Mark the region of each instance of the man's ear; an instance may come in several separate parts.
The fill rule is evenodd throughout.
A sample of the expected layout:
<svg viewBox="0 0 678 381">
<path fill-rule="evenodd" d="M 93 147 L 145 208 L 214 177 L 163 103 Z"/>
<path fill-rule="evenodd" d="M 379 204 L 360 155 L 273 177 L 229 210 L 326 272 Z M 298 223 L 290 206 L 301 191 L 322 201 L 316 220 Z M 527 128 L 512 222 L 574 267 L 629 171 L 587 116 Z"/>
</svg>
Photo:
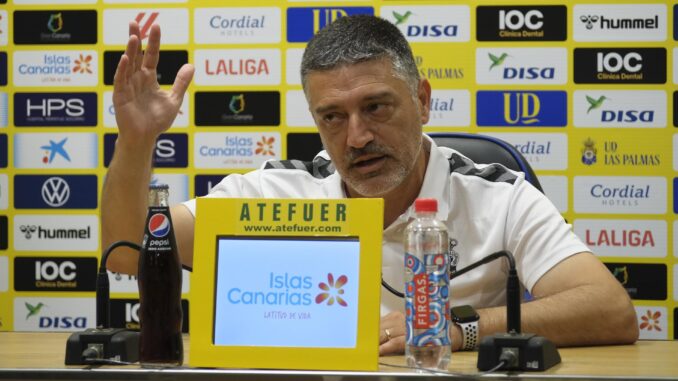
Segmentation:
<svg viewBox="0 0 678 381">
<path fill-rule="evenodd" d="M 430 116 L 431 94 L 431 86 L 428 80 L 424 78 L 422 78 L 419 83 L 417 98 L 421 112 L 421 122 L 424 126 L 429 120 Z"/>
</svg>

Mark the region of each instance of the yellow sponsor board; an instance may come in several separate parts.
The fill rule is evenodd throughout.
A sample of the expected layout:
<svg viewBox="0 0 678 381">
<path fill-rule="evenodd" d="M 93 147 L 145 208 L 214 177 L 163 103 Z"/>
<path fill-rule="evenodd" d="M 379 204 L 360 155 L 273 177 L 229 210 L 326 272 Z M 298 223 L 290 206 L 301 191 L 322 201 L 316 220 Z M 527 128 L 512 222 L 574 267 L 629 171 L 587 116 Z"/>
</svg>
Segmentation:
<svg viewBox="0 0 678 381">
<path fill-rule="evenodd" d="M 191 346 L 190 366 L 245 368 L 364 370 L 377 370 L 379 339 L 381 253 L 383 221 L 383 199 L 347 199 L 317 200 L 295 199 L 231 199 L 199 198 L 197 202 L 190 318 Z"/>
<path fill-rule="evenodd" d="M 462 88 L 466 88 L 474 84 L 475 78 L 473 54 L 470 44 L 466 43 L 458 43 L 452 44 L 453 48 L 448 48 L 441 50 L 440 44 L 430 43 L 413 43 L 411 44 L 416 63 L 422 78 L 428 79 L 434 89 Z"/>
</svg>

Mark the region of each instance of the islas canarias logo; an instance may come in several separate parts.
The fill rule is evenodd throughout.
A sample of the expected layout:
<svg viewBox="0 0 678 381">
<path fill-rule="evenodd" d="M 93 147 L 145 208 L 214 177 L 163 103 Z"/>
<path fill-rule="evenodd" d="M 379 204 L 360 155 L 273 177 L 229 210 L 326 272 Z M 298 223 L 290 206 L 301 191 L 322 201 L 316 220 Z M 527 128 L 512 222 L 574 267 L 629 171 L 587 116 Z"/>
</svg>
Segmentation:
<svg viewBox="0 0 678 381">
<path fill-rule="evenodd" d="M 343 296 L 345 291 L 341 288 L 348 282 L 348 277 L 344 275 L 339 276 L 335 281 L 333 273 L 328 273 L 327 278 L 327 283 L 321 281 L 318 286 L 322 291 L 316 296 L 315 300 L 316 304 L 321 304 L 325 302 L 328 306 L 332 306 L 335 302 L 342 307 L 347 307 L 348 305 Z"/>
<path fill-rule="evenodd" d="M 262 136 L 261 140 L 256 143 L 257 145 L 255 152 L 256 155 L 261 155 L 265 156 L 269 155 L 271 156 L 275 156 L 275 152 L 273 151 L 274 147 L 275 139 L 274 137 L 270 137 Z"/>
</svg>

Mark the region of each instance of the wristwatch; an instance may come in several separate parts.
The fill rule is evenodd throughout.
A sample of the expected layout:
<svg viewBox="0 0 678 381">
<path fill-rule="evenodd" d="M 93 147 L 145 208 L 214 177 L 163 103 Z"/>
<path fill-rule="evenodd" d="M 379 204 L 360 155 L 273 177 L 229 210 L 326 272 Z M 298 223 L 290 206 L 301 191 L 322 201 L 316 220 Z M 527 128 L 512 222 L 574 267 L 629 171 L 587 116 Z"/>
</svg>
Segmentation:
<svg viewBox="0 0 678 381">
<path fill-rule="evenodd" d="M 478 327 L 479 316 L 472 306 L 466 305 L 453 307 L 450 309 L 452 322 L 460 327 L 462 332 L 462 341 L 461 350 L 473 350 L 478 343 L 479 330 Z"/>
</svg>

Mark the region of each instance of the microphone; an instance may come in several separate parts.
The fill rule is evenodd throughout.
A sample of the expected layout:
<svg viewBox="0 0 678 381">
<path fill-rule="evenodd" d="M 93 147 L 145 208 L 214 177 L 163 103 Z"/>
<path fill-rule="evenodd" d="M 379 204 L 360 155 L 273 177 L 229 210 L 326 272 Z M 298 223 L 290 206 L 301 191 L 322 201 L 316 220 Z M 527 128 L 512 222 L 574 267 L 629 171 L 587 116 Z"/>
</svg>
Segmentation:
<svg viewBox="0 0 678 381">
<path fill-rule="evenodd" d="M 450 274 L 450 280 L 498 258 L 506 257 L 509 264 L 506 291 L 507 333 L 497 334 L 484 337 L 480 343 L 477 364 L 477 368 L 482 371 L 509 370 L 534 371 L 543 371 L 561 362 L 561 358 L 555 345 L 546 338 L 530 333 L 521 333 L 521 315 L 520 284 L 513 255 L 508 251 L 503 250 L 492 254 L 462 269 Z"/>
<path fill-rule="evenodd" d="M 138 361 L 139 355 L 139 332 L 120 328 L 110 328 L 110 312 L 109 308 L 110 296 L 110 288 L 106 264 L 109 254 L 118 247 L 124 246 L 139 250 L 139 245 L 126 241 L 118 241 L 109 246 L 103 254 L 96 281 L 96 328 L 91 328 L 81 332 L 75 332 L 69 338 L 66 345 L 65 364 L 70 365 L 103 364 L 119 364 L 132 363 Z"/>
</svg>

